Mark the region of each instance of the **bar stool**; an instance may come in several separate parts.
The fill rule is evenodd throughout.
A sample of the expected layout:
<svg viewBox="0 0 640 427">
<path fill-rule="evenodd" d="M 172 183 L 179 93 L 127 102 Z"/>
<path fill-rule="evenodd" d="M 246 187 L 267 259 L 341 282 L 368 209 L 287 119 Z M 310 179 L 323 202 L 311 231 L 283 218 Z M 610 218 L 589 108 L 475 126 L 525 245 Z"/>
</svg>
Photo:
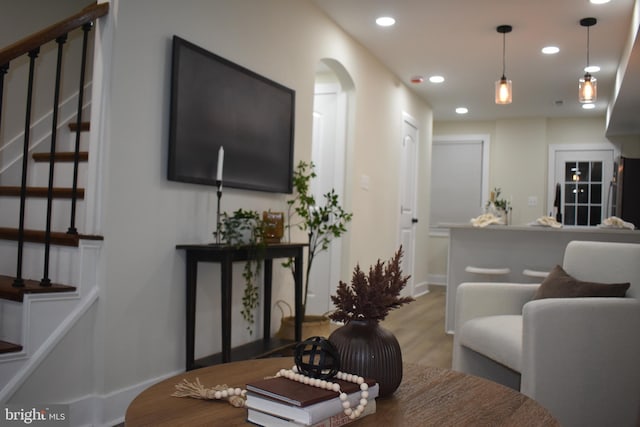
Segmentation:
<svg viewBox="0 0 640 427">
<path fill-rule="evenodd" d="M 466 272 L 471 273 L 483 275 L 487 276 L 488 279 L 492 279 L 496 280 L 500 276 L 505 276 L 511 273 L 510 268 L 491 268 L 472 266 L 466 266 L 465 269 Z"/>
</svg>

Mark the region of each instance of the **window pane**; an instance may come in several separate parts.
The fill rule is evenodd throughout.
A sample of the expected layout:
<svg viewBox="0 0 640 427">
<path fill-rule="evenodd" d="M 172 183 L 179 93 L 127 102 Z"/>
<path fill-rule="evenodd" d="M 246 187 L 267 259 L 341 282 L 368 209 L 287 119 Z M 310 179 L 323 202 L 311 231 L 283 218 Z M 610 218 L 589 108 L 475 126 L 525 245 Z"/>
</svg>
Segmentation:
<svg viewBox="0 0 640 427">
<path fill-rule="evenodd" d="M 592 206 L 590 209 L 590 221 L 589 225 L 594 226 L 595 226 L 601 223 L 601 207 L 599 206 Z"/>
<path fill-rule="evenodd" d="M 590 181 L 593 182 L 602 182 L 602 162 L 592 162 L 591 167 L 591 174 Z"/>
<path fill-rule="evenodd" d="M 588 219 L 589 208 L 586 206 L 578 206 L 577 211 L 577 224 L 575 225 L 587 225 L 589 224 Z"/>
<path fill-rule="evenodd" d="M 565 209 L 564 222 L 565 225 L 575 225 L 575 208 L 576 207 L 572 206 L 565 205 Z"/>
<path fill-rule="evenodd" d="M 584 203 L 584 204 L 588 203 L 589 199 L 589 185 L 587 184 L 578 184 L 577 189 L 577 195 L 578 203 Z"/>
<path fill-rule="evenodd" d="M 578 172 L 579 177 L 578 181 L 588 181 L 589 179 L 589 162 L 579 162 L 578 164 L 578 168 L 579 174 Z"/>
<path fill-rule="evenodd" d="M 573 181 L 573 174 L 576 167 L 577 166 L 575 162 L 566 162 L 565 165 L 565 182 L 569 182 Z"/>
<path fill-rule="evenodd" d="M 566 184 L 565 187 L 565 203 L 572 204 L 576 202 L 576 198 L 577 186 L 574 184 Z"/>
<path fill-rule="evenodd" d="M 602 186 L 601 184 L 591 184 L 590 193 L 590 203 L 593 204 L 601 204 L 602 202 L 602 196 L 601 192 Z"/>
</svg>

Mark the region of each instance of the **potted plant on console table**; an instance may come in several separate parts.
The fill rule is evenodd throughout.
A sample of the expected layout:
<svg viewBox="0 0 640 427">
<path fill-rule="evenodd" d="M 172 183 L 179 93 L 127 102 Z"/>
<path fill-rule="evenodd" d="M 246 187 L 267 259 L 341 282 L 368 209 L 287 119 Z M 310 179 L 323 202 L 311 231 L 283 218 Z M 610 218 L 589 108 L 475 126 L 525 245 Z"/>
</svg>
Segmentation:
<svg viewBox="0 0 640 427">
<path fill-rule="evenodd" d="M 265 243 L 263 237 L 263 223 L 257 211 L 239 209 L 230 214 L 222 213 L 220 233 L 222 241 L 226 244 L 235 247 L 246 247 L 249 255 L 243 269 L 242 275 L 245 280 L 245 286 L 242 300 L 243 308 L 241 313 L 247 324 L 247 328 L 252 335 L 252 327 L 255 322 L 254 313 L 259 303 L 259 289 L 256 283 L 260 275 L 264 258 L 264 251 Z"/>
<path fill-rule="evenodd" d="M 288 201 L 287 228 L 290 242 L 291 228 L 295 227 L 307 233 L 308 239 L 308 253 L 303 286 L 304 291 L 302 305 L 303 329 L 302 340 L 307 336 L 316 335 L 327 336 L 329 332 L 329 319 L 323 315 L 306 315 L 307 301 L 309 286 L 310 274 L 314 259 L 320 253 L 327 250 L 333 239 L 341 237 L 347 230 L 346 226 L 352 220 L 352 214 L 345 211 L 340 204 L 338 196 L 334 189 L 323 195 L 324 203 L 319 205 L 311 192 L 310 184 L 312 179 L 316 177 L 313 162 L 299 161 L 293 176 L 294 198 Z M 293 339 L 293 335 L 295 321 L 293 315 L 283 317 L 282 324 L 277 336 L 283 339 Z M 290 268 L 295 277 L 293 260 L 290 259 L 282 265 Z M 292 222 L 297 218 L 298 222 Z"/>
</svg>

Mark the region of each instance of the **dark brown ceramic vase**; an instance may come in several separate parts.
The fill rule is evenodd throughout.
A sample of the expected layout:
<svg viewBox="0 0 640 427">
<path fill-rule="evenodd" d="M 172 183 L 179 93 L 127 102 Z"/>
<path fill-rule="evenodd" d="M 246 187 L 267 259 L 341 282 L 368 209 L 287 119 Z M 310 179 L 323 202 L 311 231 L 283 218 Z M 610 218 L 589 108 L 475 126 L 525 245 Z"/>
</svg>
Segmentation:
<svg viewBox="0 0 640 427">
<path fill-rule="evenodd" d="M 329 336 L 329 341 L 336 346 L 340 354 L 340 371 L 375 379 L 379 385 L 379 397 L 390 396 L 398 387 L 402 379 L 402 357 L 399 343 L 393 334 L 380 326 L 378 322 L 373 320 L 352 320 L 336 330 Z"/>
</svg>

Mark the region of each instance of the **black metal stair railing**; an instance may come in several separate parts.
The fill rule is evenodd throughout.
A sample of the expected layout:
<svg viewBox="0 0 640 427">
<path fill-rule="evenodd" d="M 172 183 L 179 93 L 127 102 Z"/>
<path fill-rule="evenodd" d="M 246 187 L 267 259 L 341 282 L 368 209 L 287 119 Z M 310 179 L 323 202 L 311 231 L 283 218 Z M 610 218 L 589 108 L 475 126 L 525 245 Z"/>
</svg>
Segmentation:
<svg viewBox="0 0 640 427">
<path fill-rule="evenodd" d="M 73 175 L 72 185 L 73 186 L 71 206 L 70 225 L 67 232 L 70 234 L 77 234 L 77 230 L 75 224 L 77 197 L 77 188 L 80 146 L 80 130 L 82 122 L 82 112 L 84 93 L 84 87 L 86 67 L 87 46 L 88 38 L 88 33 L 92 27 L 93 23 L 89 22 L 82 26 L 83 34 L 83 40 L 81 66 L 80 81 L 78 96 L 77 123 L 77 129 L 74 150 Z"/>
<path fill-rule="evenodd" d="M 82 51 L 78 100 L 76 140 L 75 140 L 70 224 L 67 234 L 78 235 L 75 224 L 76 206 L 78 195 L 78 165 L 80 158 L 80 132 L 82 120 L 83 98 L 87 57 L 88 33 L 93 26 L 93 21 L 108 12 L 108 4 L 102 3 L 85 8 L 83 11 L 18 42 L 0 51 L 0 125 L 2 121 L 2 109 L 4 94 L 5 77 L 8 73 L 11 61 L 25 54 L 29 56 L 29 65 L 27 89 L 21 177 L 19 217 L 18 221 L 16 274 L 13 283 L 13 287 L 25 287 L 23 275 L 23 254 L 25 239 L 26 204 L 28 183 L 28 161 L 30 146 L 30 137 L 34 91 L 34 77 L 36 70 L 36 61 L 41 47 L 55 40 L 57 44 L 57 56 L 53 106 L 47 195 L 46 222 L 44 234 L 44 258 L 43 277 L 39 285 L 50 288 L 51 282 L 49 275 L 49 263 L 52 229 L 52 217 L 54 193 L 54 175 L 60 92 L 63 68 L 63 57 L 64 47 L 69 32 L 81 28 L 83 32 Z"/>
</svg>

